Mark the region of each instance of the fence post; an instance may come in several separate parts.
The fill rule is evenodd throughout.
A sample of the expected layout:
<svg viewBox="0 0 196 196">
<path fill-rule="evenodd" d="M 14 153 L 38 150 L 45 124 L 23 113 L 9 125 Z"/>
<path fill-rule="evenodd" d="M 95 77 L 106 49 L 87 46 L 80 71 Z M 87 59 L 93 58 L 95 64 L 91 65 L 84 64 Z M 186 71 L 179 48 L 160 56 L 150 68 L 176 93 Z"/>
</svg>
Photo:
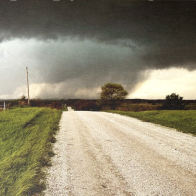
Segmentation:
<svg viewBox="0 0 196 196">
<path fill-rule="evenodd" d="M 6 109 L 5 104 L 5 100 L 4 103 L 4 111 Z"/>
</svg>

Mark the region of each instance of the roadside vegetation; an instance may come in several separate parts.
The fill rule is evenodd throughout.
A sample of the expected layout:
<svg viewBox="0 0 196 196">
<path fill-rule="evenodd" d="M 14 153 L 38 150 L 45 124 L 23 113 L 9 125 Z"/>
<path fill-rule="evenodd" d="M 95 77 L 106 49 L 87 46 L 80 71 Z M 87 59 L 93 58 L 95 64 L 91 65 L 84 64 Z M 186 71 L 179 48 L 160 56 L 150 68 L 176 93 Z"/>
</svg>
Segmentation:
<svg viewBox="0 0 196 196">
<path fill-rule="evenodd" d="M 139 112 L 116 110 L 111 112 L 129 116 L 134 117 L 135 117 L 141 120 L 158 124 L 169 127 L 174 128 L 182 132 L 192 134 L 196 136 L 196 111 L 194 110 L 190 110 L 192 109 L 194 105 L 189 105 L 185 103 L 187 102 L 183 102 L 183 98 L 178 95 L 174 93 L 170 94 L 172 95 L 167 95 L 165 99 L 162 104 L 161 104 L 156 108 L 160 110 L 155 110 L 153 111 L 152 107 L 146 106 L 147 107 L 151 108 L 151 111 L 144 111 L 138 110 Z M 156 107 L 158 106 L 154 106 L 154 110 Z M 190 109 L 188 110 L 185 109 Z"/>
<path fill-rule="evenodd" d="M 19 108 L 11 109 L 6 111 L 0 112 L 0 195 L 9 196 L 13 196 L 34 195 L 42 191 L 45 185 L 44 182 L 44 174 L 43 170 L 44 166 L 50 165 L 50 159 L 53 154 L 52 149 L 52 142 L 56 142 L 55 141 L 54 135 L 58 129 L 58 125 L 62 111 L 48 108 Z"/>
<path fill-rule="evenodd" d="M 122 111 L 109 111 L 107 112 L 115 113 L 132 117 L 134 117 L 147 122 L 150 122 L 177 129 L 179 131 L 186 133 L 190 133 L 196 136 L 196 111 L 194 110 L 161 110 L 157 111 L 148 111 L 136 112 L 128 111 L 130 112 Z"/>
</svg>

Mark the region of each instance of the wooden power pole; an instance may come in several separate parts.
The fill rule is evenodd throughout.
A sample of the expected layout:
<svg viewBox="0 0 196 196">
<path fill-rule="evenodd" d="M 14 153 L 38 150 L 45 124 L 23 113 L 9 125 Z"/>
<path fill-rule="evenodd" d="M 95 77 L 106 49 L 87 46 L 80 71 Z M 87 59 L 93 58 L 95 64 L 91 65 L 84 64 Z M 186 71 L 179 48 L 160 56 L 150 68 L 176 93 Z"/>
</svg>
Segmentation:
<svg viewBox="0 0 196 196">
<path fill-rule="evenodd" d="M 29 92 L 29 87 L 28 74 L 28 67 L 26 67 L 27 79 L 27 83 L 28 97 L 28 104 L 30 107 L 30 103 Z"/>
</svg>

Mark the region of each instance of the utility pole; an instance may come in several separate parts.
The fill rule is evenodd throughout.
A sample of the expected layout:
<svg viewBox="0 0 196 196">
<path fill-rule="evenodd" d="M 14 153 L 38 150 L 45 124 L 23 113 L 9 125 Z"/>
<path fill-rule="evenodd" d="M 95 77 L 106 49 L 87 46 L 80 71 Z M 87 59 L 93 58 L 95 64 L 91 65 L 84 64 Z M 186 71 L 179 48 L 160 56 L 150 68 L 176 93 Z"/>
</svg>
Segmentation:
<svg viewBox="0 0 196 196">
<path fill-rule="evenodd" d="M 27 83 L 28 97 L 28 104 L 30 107 L 30 103 L 29 92 L 29 87 L 28 74 L 28 67 L 26 67 L 27 79 Z"/>
</svg>

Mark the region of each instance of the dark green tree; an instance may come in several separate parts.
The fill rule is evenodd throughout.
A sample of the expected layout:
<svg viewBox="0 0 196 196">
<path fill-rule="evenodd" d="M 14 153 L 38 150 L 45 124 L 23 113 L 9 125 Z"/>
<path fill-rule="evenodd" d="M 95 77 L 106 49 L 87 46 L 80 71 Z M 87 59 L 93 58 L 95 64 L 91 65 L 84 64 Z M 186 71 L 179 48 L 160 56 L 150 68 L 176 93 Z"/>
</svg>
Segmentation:
<svg viewBox="0 0 196 196">
<path fill-rule="evenodd" d="M 123 87 L 121 84 L 112 83 L 108 83 L 101 87 L 102 91 L 101 94 L 101 97 L 102 105 L 106 105 L 110 106 L 110 108 L 114 110 L 117 105 L 119 105 L 120 101 L 121 100 L 125 99 L 125 98 L 128 94 L 128 93 Z"/>
<path fill-rule="evenodd" d="M 24 95 L 22 95 L 20 99 L 20 100 L 24 101 L 28 98 Z"/>
<path fill-rule="evenodd" d="M 117 100 L 124 99 L 128 94 L 129 93 L 125 90 L 124 89 L 122 85 L 120 84 L 112 83 L 108 83 L 101 87 L 102 90 L 101 95 L 101 99 L 104 100 Z"/>
<path fill-rule="evenodd" d="M 184 109 L 185 103 L 183 101 L 183 97 L 181 97 L 177 94 L 173 93 L 171 95 L 167 95 L 163 103 L 163 107 L 164 109 L 173 110 L 179 110 Z"/>
</svg>

